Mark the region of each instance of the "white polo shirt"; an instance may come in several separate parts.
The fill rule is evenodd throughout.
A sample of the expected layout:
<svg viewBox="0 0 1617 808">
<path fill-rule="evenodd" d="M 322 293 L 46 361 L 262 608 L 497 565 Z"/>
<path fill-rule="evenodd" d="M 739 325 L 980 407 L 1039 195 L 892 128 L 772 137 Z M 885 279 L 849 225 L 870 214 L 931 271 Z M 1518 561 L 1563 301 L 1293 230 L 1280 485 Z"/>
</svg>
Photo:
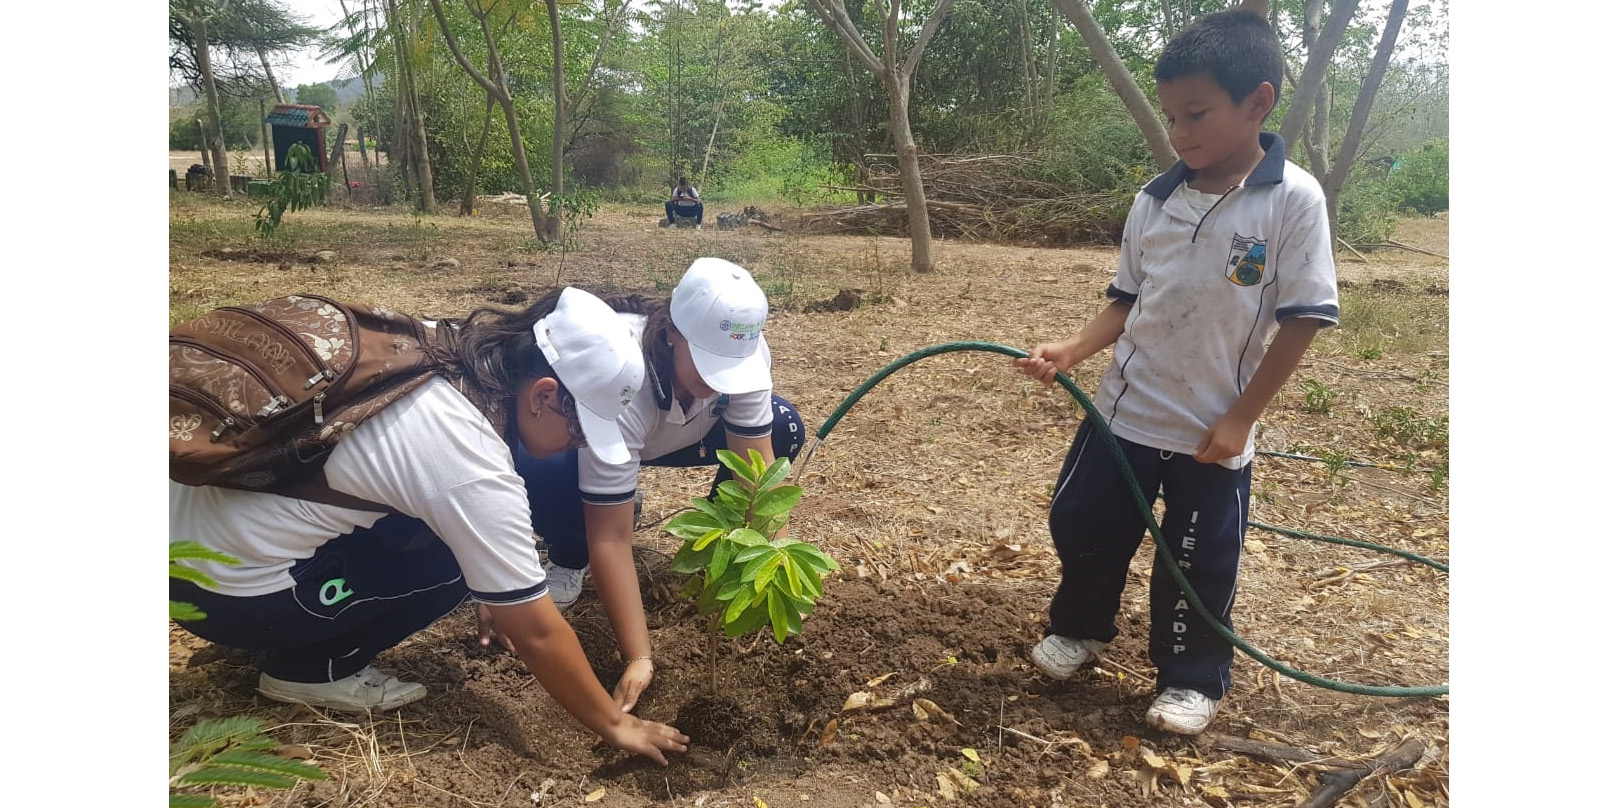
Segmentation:
<svg viewBox="0 0 1617 808">
<path fill-rule="evenodd" d="M 772 389 L 730 395 L 722 415 L 718 410 L 719 395 L 693 401 L 688 411 L 670 394 L 672 379 L 659 379 L 648 361 L 646 381 L 628 407 L 616 420 L 630 455 L 629 461 L 618 465 L 607 464 L 590 451 L 578 451 L 579 488 L 584 502 L 597 505 L 612 505 L 631 501 L 637 488 L 641 463 L 698 443 L 722 417 L 729 433 L 742 437 L 763 437 L 773 432 Z M 644 314 L 619 313 L 629 325 L 634 340 L 640 341 L 647 319 Z M 767 342 L 760 338 L 760 349 L 769 358 Z"/>
<path fill-rule="evenodd" d="M 1190 170 L 1181 162 L 1146 185 L 1137 196 L 1125 226 L 1118 271 L 1106 295 L 1133 304 L 1111 362 L 1104 374 L 1094 403 L 1118 438 L 1168 451 L 1191 455 L 1214 422 L 1239 398 L 1256 371 L 1281 320 L 1296 317 L 1316 319 L 1322 328 L 1339 323 L 1334 261 L 1324 194 L 1314 177 L 1285 159 L 1285 146 L 1277 134 L 1261 134 L 1266 156 L 1243 184 L 1221 196 L 1194 191 L 1184 184 Z M 1250 461 L 1256 451 L 1251 434 L 1241 455 L 1220 462 L 1236 470 Z"/>
<path fill-rule="evenodd" d="M 436 377 L 362 423 L 333 449 L 323 468 L 331 488 L 420 518 L 449 546 L 475 599 L 492 604 L 513 604 L 535 599 L 548 592 L 533 535 L 527 492 L 522 478 L 516 474 L 510 449 L 481 412 L 447 381 Z M 250 598 L 292 588 L 291 566 L 337 537 L 375 524 L 384 514 L 258 492 L 206 486 L 192 487 L 169 481 L 169 541 L 189 539 L 243 560 L 240 565 L 190 562 L 218 582 L 219 593 Z"/>
</svg>

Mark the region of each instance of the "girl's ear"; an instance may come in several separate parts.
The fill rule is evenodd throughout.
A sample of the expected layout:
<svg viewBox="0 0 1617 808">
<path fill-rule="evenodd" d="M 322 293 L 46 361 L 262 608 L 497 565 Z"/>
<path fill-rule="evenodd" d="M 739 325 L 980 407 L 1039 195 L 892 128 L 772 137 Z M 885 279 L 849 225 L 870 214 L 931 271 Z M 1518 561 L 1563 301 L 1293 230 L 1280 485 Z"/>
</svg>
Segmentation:
<svg viewBox="0 0 1617 808">
<path fill-rule="evenodd" d="M 540 377 L 524 384 L 518 396 L 519 411 L 537 415 L 540 408 L 544 406 L 546 401 L 556 396 L 560 385 L 554 377 Z"/>
</svg>

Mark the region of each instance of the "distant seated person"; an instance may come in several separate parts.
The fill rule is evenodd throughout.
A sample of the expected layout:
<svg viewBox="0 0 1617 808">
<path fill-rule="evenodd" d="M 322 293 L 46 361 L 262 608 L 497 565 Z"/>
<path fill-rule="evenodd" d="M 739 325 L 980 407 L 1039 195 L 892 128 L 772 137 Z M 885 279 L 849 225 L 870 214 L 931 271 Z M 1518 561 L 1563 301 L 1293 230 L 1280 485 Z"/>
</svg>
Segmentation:
<svg viewBox="0 0 1617 808">
<path fill-rule="evenodd" d="M 665 203 L 665 212 L 670 225 L 676 224 L 676 216 L 687 219 L 694 217 L 699 230 L 702 221 L 703 209 L 697 190 L 690 185 L 686 177 L 680 176 L 677 185 L 673 190 L 671 200 Z"/>
</svg>

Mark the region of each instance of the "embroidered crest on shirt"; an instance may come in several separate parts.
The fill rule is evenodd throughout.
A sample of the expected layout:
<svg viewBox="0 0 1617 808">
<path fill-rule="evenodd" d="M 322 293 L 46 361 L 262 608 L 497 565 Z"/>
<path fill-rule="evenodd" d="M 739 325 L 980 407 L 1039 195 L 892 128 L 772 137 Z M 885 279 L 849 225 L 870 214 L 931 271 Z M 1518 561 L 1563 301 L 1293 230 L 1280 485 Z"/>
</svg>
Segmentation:
<svg viewBox="0 0 1617 808">
<path fill-rule="evenodd" d="M 1231 282 L 1241 286 L 1254 286 L 1262 280 L 1265 269 L 1266 257 L 1266 240 L 1242 236 L 1237 233 L 1232 240 L 1226 270 L 1226 276 Z"/>
</svg>

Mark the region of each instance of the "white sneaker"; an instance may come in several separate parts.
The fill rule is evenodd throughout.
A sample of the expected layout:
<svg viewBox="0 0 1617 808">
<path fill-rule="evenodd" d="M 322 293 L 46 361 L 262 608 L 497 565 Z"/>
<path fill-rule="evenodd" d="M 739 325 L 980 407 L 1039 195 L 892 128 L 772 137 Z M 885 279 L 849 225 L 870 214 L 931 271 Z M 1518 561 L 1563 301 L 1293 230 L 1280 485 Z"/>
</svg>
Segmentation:
<svg viewBox="0 0 1617 808">
<path fill-rule="evenodd" d="M 696 226 L 695 224 L 695 230 L 699 232 L 703 229 L 701 224 L 697 224 Z"/>
<path fill-rule="evenodd" d="M 1220 707 L 1221 701 L 1213 699 L 1198 691 L 1182 688 L 1167 688 L 1157 698 L 1146 714 L 1147 724 L 1153 727 L 1184 735 L 1196 735 L 1205 730 Z"/>
<path fill-rule="evenodd" d="M 581 594 L 585 577 L 589 569 L 588 565 L 581 569 L 575 569 L 562 566 L 546 561 L 543 565 L 550 595 L 557 608 L 564 611 L 570 608 Z"/>
<path fill-rule="evenodd" d="M 287 703 L 299 703 L 346 712 L 385 711 L 394 709 L 418 700 L 426 695 L 427 689 L 423 684 L 402 681 L 396 677 L 385 675 L 370 665 L 355 674 L 333 682 L 315 683 L 290 682 L 262 674 L 256 691 L 268 698 Z"/>
<path fill-rule="evenodd" d="M 1050 634 L 1033 647 L 1030 656 L 1037 667 L 1047 675 L 1056 680 L 1069 680 L 1080 667 L 1097 659 L 1106 644 L 1093 640 L 1078 640 Z"/>
</svg>

